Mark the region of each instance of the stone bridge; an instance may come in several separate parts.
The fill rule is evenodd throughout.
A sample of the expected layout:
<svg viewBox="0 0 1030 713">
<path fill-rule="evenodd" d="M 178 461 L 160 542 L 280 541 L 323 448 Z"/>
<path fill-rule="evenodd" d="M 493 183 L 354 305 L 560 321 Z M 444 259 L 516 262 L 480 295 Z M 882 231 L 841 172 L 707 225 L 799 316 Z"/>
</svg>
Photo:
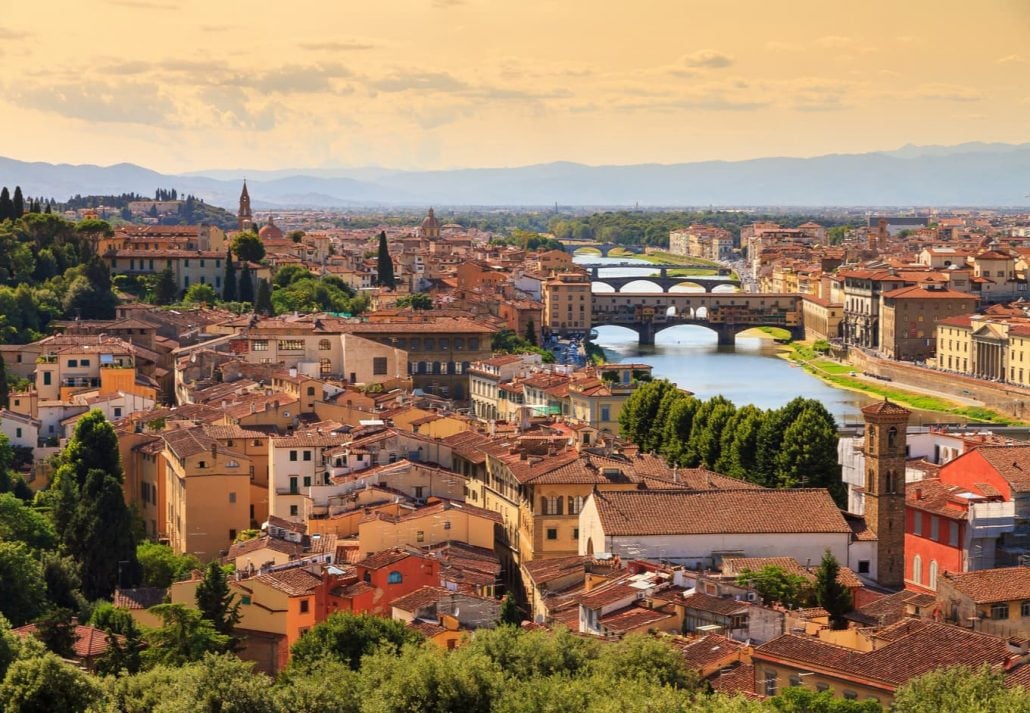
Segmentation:
<svg viewBox="0 0 1030 713">
<path fill-rule="evenodd" d="M 720 274 L 716 276 L 672 276 L 668 275 L 669 270 L 683 269 L 688 266 L 669 264 L 663 264 L 643 265 L 631 263 L 622 263 L 595 266 L 583 265 L 590 270 L 592 282 L 610 285 L 617 293 L 629 283 L 643 280 L 653 283 L 659 286 L 663 293 L 667 293 L 671 288 L 681 284 L 691 284 L 700 286 L 707 292 L 712 292 L 714 288 L 724 284 L 739 287 L 740 283 L 739 279 L 730 276 L 730 270 L 723 268 L 717 268 Z M 600 275 L 598 271 L 613 268 L 638 268 L 642 270 L 651 269 L 658 272 L 657 276 L 642 274 L 635 276 L 623 276 L 613 277 Z"/>
<path fill-rule="evenodd" d="M 582 248 L 592 248 L 598 250 L 602 257 L 606 257 L 612 249 L 620 248 L 626 252 L 633 253 L 637 253 L 642 252 L 640 248 L 635 246 L 619 245 L 614 243 L 589 240 L 574 240 L 567 239 L 559 241 L 562 245 L 565 252 L 573 254 L 578 250 Z"/>
<path fill-rule="evenodd" d="M 592 293 L 592 323 L 594 327 L 612 325 L 630 328 L 638 333 L 640 345 L 653 345 L 656 334 L 666 328 L 685 324 L 702 326 L 717 332 L 719 345 L 733 344 L 737 333 L 751 328 L 767 326 L 786 329 L 796 338 L 803 337 L 802 296 L 793 294 L 712 293 Z"/>
</svg>

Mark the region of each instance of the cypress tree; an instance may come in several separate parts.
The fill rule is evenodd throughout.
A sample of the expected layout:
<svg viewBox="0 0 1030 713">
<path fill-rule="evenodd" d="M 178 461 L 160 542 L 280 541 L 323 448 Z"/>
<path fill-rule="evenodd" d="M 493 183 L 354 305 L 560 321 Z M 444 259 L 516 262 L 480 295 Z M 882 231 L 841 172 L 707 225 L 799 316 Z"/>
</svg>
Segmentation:
<svg viewBox="0 0 1030 713">
<path fill-rule="evenodd" d="M 155 286 L 155 293 L 154 297 L 156 304 L 163 305 L 173 304 L 178 296 L 178 288 L 175 282 L 174 274 L 170 267 L 166 267 L 160 274 L 157 284 Z"/>
<path fill-rule="evenodd" d="M 535 325 L 535 321 L 531 319 L 527 322 L 525 334 L 525 338 L 532 346 L 537 346 L 537 339 Z"/>
<path fill-rule="evenodd" d="M 224 302 L 232 302 L 236 301 L 237 295 L 237 279 L 235 266 L 231 249 L 227 249 L 225 271 L 223 281 L 223 292 L 222 297 Z"/>
<path fill-rule="evenodd" d="M 19 219 L 25 212 L 23 195 L 20 186 L 16 186 L 13 198 L 13 212 L 12 219 Z"/>
<path fill-rule="evenodd" d="M 47 214 L 51 214 L 52 212 L 51 202 L 48 199 L 44 213 Z"/>
<path fill-rule="evenodd" d="M 9 388 L 4 360 L 0 357 L 0 407 L 4 408 L 8 408 L 9 404 Z"/>
<path fill-rule="evenodd" d="M 814 590 L 817 605 L 825 609 L 829 614 L 832 629 L 846 628 L 847 622 L 843 617 L 852 610 L 852 597 L 850 591 L 838 581 L 839 563 L 828 549 L 824 554 L 819 567 L 816 572 Z"/>
<path fill-rule="evenodd" d="M 381 231 L 379 235 L 378 256 L 377 262 L 378 284 L 393 290 L 396 285 L 392 260 L 390 255 L 385 231 Z"/>
<path fill-rule="evenodd" d="M 271 286 L 268 280 L 260 279 L 258 285 L 255 307 L 254 311 L 264 315 L 273 315 L 274 309 L 271 298 Z"/>
<path fill-rule="evenodd" d="M 14 218 L 14 206 L 8 189 L 5 185 L 0 191 L 0 221 Z"/>
<path fill-rule="evenodd" d="M 225 635 L 231 636 L 235 626 L 240 620 L 239 603 L 233 604 L 233 594 L 229 587 L 225 572 L 217 562 L 212 561 L 208 566 L 203 579 L 197 587 L 195 595 L 198 608 L 204 618 L 210 621 L 218 632 Z"/>
<path fill-rule="evenodd" d="M 245 266 L 240 275 L 238 289 L 238 297 L 239 301 L 253 303 L 255 298 L 253 281 L 250 270 Z"/>
</svg>

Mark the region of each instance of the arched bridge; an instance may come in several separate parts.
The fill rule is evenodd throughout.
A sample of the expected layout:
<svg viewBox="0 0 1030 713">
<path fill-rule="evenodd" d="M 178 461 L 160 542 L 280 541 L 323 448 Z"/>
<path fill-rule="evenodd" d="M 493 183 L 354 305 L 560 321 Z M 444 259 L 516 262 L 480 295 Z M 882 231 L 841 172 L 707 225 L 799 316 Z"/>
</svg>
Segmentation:
<svg viewBox="0 0 1030 713">
<path fill-rule="evenodd" d="M 665 328 L 685 324 L 700 325 L 718 332 L 718 344 L 733 344 L 737 332 L 756 327 L 769 326 L 787 329 L 798 339 L 802 335 L 802 297 L 796 294 L 714 293 L 592 293 L 592 323 L 594 327 L 608 325 L 623 326 L 637 331 L 641 345 L 653 345 L 655 334 Z"/>
<path fill-rule="evenodd" d="M 563 239 L 559 241 L 562 245 L 565 252 L 573 254 L 578 250 L 584 248 L 590 248 L 598 250 L 602 257 L 608 256 L 612 249 L 619 248 L 626 252 L 635 253 L 641 252 L 639 248 L 632 246 L 620 245 L 613 243 L 588 240 Z"/>
<path fill-rule="evenodd" d="M 668 292 L 672 287 L 682 284 L 692 284 L 700 286 L 707 292 L 711 292 L 716 287 L 723 285 L 730 285 L 738 288 L 740 284 L 739 279 L 731 276 L 731 271 L 725 268 L 718 268 L 720 275 L 704 276 L 672 276 L 668 275 L 669 270 L 683 269 L 684 265 L 664 264 L 643 265 L 636 263 L 621 263 L 593 266 L 585 265 L 590 271 L 592 282 L 602 283 L 610 286 L 617 292 L 630 283 L 640 281 L 646 281 L 651 282 L 659 286 L 663 292 Z M 613 277 L 600 275 L 600 270 L 613 268 L 637 268 L 657 271 L 659 275 L 650 275 L 644 274 L 633 276 L 623 276 Z"/>
</svg>

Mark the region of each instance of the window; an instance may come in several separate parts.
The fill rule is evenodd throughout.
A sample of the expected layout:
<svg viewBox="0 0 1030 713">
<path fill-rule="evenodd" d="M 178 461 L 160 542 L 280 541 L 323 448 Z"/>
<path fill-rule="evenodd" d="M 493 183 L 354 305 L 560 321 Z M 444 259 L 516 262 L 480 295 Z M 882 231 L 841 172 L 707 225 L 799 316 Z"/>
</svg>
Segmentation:
<svg viewBox="0 0 1030 713">
<path fill-rule="evenodd" d="M 923 532 L 922 524 L 923 520 L 922 512 L 915 512 L 913 516 L 913 534 L 917 536 L 922 536 Z"/>
<path fill-rule="evenodd" d="M 398 571 L 391 571 L 388 575 L 387 584 L 399 584 L 403 582 L 403 575 Z"/>
<path fill-rule="evenodd" d="M 309 612 L 310 604 L 310 600 L 306 598 L 299 601 L 299 609 L 300 613 L 304 614 Z"/>
<path fill-rule="evenodd" d="M 857 700 L 858 695 L 855 691 L 849 690 L 844 690 L 842 695 L 844 699 L 849 700 Z"/>
<path fill-rule="evenodd" d="M 51 385 L 52 373 L 48 371 L 43 373 L 43 385 Z"/>
<path fill-rule="evenodd" d="M 311 461 L 312 459 L 312 453 L 310 450 L 307 450 L 303 451 L 303 460 L 306 461 Z"/>
<path fill-rule="evenodd" d="M 298 476 L 290 476 L 289 481 L 289 486 L 290 494 L 298 494 Z"/>
<path fill-rule="evenodd" d="M 798 687 L 802 685 L 801 676 L 797 674 L 791 674 L 789 677 L 789 686 L 794 687 Z"/>
<path fill-rule="evenodd" d="M 416 541 L 419 542 L 424 542 L 425 537 L 424 532 L 423 530 L 418 530 L 416 533 Z"/>
<path fill-rule="evenodd" d="M 237 530 L 235 529 L 230 528 L 229 531 L 229 537 L 230 541 L 235 541 L 237 536 Z"/>
<path fill-rule="evenodd" d="M 320 360 L 320 375 L 324 377 L 330 375 L 332 372 L 332 368 L 331 361 L 325 357 Z"/>
<path fill-rule="evenodd" d="M 415 498 L 420 499 L 424 498 L 424 486 L 415 486 L 414 489 L 415 494 Z"/>
<path fill-rule="evenodd" d="M 198 466 L 201 470 L 202 469 L 206 468 L 206 461 L 201 460 L 202 461 L 199 461 Z"/>
<path fill-rule="evenodd" d="M 318 344 L 318 349 L 321 351 L 327 351 L 331 350 L 331 343 L 329 339 L 321 339 Z"/>
<path fill-rule="evenodd" d="M 241 597 L 241 601 L 243 605 L 251 605 L 252 601 L 252 599 L 250 595 L 244 595 Z"/>
<path fill-rule="evenodd" d="M 251 340 L 251 351 L 268 351 L 268 340 Z"/>
<path fill-rule="evenodd" d="M 858 563 L 858 570 L 857 570 L 859 574 L 870 574 L 870 560 L 860 560 Z"/>
<path fill-rule="evenodd" d="M 600 421 L 605 422 L 610 421 L 610 406 L 602 406 L 600 410 Z"/>
<path fill-rule="evenodd" d="M 443 529 L 446 530 L 450 530 L 451 528 L 451 522 L 448 520 L 443 522 Z"/>
<path fill-rule="evenodd" d="M 822 682 L 816 683 L 816 688 L 817 692 L 824 692 L 829 690 L 829 685 Z"/>
<path fill-rule="evenodd" d="M 68 362 L 68 367 L 70 368 L 74 368 L 78 366 L 78 360 L 74 359 L 69 359 Z"/>
<path fill-rule="evenodd" d="M 296 462 L 298 459 L 298 452 L 295 450 L 291 450 L 289 453 L 289 460 L 292 462 Z"/>
<path fill-rule="evenodd" d="M 929 569 L 929 574 L 928 585 L 930 589 L 936 590 L 938 570 L 938 565 L 936 561 L 931 561 Z"/>
<path fill-rule="evenodd" d="M 314 396 L 315 394 L 315 388 L 314 386 L 311 386 L 307 387 L 307 395 L 310 396 Z"/>
<path fill-rule="evenodd" d="M 387 374 L 387 368 L 388 362 L 386 357 L 373 357 L 372 363 L 373 369 L 373 375 L 381 376 Z"/>
<path fill-rule="evenodd" d="M 913 557 L 912 564 L 912 573 L 911 577 L 913 582 L 916 584 L 921 584 L 921 573 L 922 563 L 921 556 L 917 554 Z"/>
<path fill-rule="evenodd" d="M 959 524 L 953 521 L 949 521 L 949 545 L 955 547 L 959 545 Z"/>
<path fill-rule="evenodd" d="M 778 682 L 778 675 L 776 671 L 768 670 L 765 672 L 764 683 L 764 691 L 766 696 L 774 696 L 777 694 Z"/>
<path fill-rule="evenodd" d="M 933 515 L 935 516 L 931 516 L 930 523 L 930 539 L 935 540 L 935 541 L 939 539 L 939 520 L 938 516 Z"/>
<path fill-rule="evenodd" d="M 304 351 L 304 341 L 299 339 L 282 339 L 278 341 L 278 350 L 283 351 Z"/>
<path fill-rule="evenodd" d="M 579 528 L 577 528 L 579 527 L 573 528 L 573 539 L 578 541 L 579 537 Z"/>
<path fill-rule="evenodd" d="M 298 516 L 299 509 L 297 505 L 291 505 L 290 508 L 290 516 Z"/>
<path fill-rule="evenodd" d="M 20 427 L 16 428 L 16 437 L 21 439 L 22 435 L 22 429 L 23 428 Z"/>
<path fill-rule="evenodd" d="M 546 532 L 546 536 L 548 540 L 558 540 L 558 534 L 557 528 L 548 528 Z"/>
<path fill-rule="evenodd" d="M 1021 605 L 1021 617 L 1030 617 L 1030 600 L 1024 601 Z"/>
<path fill-rule="evenodd" d="M 479 338 L 469 338 L 468 345 L 469 343 L 469 349 L 474 351 L 479 349 Z"/>
<path fill-rule="evenodd" d="M 541 497 L 541 514 L 546 515 L 562 515 L 562 496 L 554 496 L 550 497 Z"/>
<path fill-rule="evenodd" d="M 312 482 L 311 476 L 304 476 L 303 479 L 303 486 L 306 487 L 310 487 L 311 485 L 311 480 Z"/>
<path fill-rule="evenodd" d="M 228 502 L 231 504 L 235 504 L 237 501 L 237 495 L 235 491 L 230 491 L 228 494 Z"/>
<path fill-rule="evenodd" d="M 120 407 L 114 407 L 113 412 L 114 418 L 121 418 L 122 414 L 122 408 Z"/>
<path fill-rule="evenodd" d="M 410 341 L 410 351 L 419 351 L 421 348 L 421 340 L 418 338 L 412 338 Z"/>
<path fill-rule="evenodd" d="M 435 346 L 435 339 L 431 338 L 424 338 L 424 351 L 434 351 L 436 347 Z"/>
<path fill-rule="evenodd" d="M 571 515 L 577 515 L 581 512 L 585 498 L 582 496 L 575 496 L 577 497 L 568 496 L 568 513 Z"/>
</svg>

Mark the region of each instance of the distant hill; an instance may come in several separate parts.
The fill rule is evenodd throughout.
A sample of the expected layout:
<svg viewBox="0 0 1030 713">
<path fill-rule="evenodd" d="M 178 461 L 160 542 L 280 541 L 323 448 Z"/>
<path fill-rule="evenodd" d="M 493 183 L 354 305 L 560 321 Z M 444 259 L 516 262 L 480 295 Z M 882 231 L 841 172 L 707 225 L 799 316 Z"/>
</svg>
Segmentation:
<svg viewBox="0 0 1030 713">
<path fill-rule="evenodd" d="M 976 143 L 953 146 L 906 146 L 895 151 L 799 158 L 778 157 L 736 161 L 598 166 L 559 162 L 520 167 L 431 171 L 399 171 L 377 168 L 258 171 L 213 171 L 167 176 L 129 163 L 107 166 L 28 163 L 0 157 L 0 185 L 21 185 L 26 195 L 51 196 L 61 201 L 74 194 L 151 193 L 156 187 L 173 188 L 230 209 L 236 206 L 243 176 L 247 178 L 254 208 L 401 206 L 542 206 L 557 203 L 567 206 L 740 206 L 1029 206 L 1030 202 L 1030 144 Z"/>
</svg>

